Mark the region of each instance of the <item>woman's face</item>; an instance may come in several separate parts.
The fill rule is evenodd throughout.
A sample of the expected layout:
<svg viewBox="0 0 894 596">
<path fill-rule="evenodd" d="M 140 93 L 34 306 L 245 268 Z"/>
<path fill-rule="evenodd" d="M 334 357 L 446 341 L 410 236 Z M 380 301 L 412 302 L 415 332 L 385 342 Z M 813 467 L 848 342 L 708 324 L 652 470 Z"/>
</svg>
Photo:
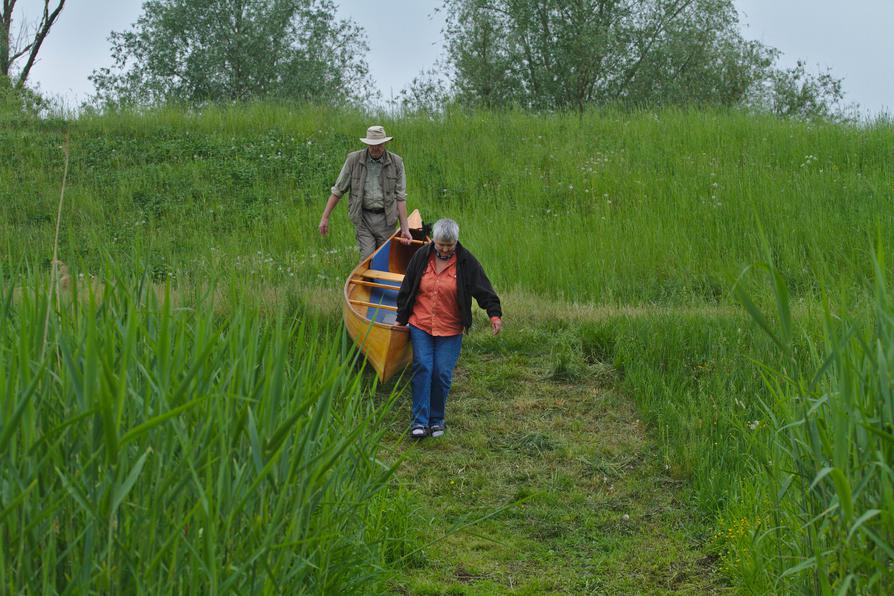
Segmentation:
<svg viewBox="0 0 894 596">
<path fill-rule="evenodd" d="M 441 259 L 449 259 L 455 252 L 456 246 L 456 242 L 447 243 L 436 240 L 434 242 L 435 248 L 438 254 Z"/>
</svg>

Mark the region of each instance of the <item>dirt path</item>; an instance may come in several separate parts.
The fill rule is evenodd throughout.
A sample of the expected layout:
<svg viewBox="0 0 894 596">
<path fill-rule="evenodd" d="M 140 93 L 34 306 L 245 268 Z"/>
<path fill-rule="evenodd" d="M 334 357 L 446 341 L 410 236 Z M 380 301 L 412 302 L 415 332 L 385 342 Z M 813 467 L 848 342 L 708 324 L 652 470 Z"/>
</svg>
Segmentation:
<svg viewBox="0 0 894 596">
<path fill-rule="evenodd" d="M 594 363 L 571 378 L 555 378 L 553 364 L 538 349 L 506 351 L 480 334 L 466 339 L 447 413 L 448 430 L 444 437 L 415 444 L 404 437 L 410 407 L 408 390 L 400 399 L 392 415 L 389 443 L 406 458 L 397 475 L 398 482 L 417 497 L 418 510 L 413 515 L 422 541 L 444 537 L 424 550 L 392 587 L 397 592 L 410 594 L 565 593 L 569 594 L 714 593 L 725 591 L 714 557 L 706 551 L 704 527 L 685 500 L 685 485 L 672 477 L 629 398 L 617 391 L 618 377 L 606 364 Z M 494 516 L 451 533 L 452 529 L 495 512 Z"/>
</svg>

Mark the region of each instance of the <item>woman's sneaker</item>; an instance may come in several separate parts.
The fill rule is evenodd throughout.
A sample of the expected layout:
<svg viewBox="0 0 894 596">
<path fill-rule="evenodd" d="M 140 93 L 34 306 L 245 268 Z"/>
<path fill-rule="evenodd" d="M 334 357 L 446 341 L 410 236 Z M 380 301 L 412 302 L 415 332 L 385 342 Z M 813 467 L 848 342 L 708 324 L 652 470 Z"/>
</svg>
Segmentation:
<svg viewBox="0 0 894 596">
<path fill-rule="evenodd" d="M 425 427 L 417 425 L 418 426 L 413 426 L 410 432 L 410 437 L 414 439 L 421 439 L 427 436 L 428 431 Z"/>
<path fill-rule="evenodd" d="M 439 437 L 443 435 L 445 430 L 445 424 L 434 424 L 429 427 L 429 432 L 432 437 Z"/>
</svg>

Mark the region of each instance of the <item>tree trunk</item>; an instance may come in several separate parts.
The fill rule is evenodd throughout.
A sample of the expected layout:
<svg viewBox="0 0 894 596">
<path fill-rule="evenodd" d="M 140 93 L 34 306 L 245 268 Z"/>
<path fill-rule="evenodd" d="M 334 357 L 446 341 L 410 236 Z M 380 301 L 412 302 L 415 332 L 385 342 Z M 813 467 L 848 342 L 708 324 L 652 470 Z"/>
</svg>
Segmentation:
<svg viewBox="0 0 894 596">
<path fill-rule="evenodd" d="M 10 55 L 10 42 L 11 20 L 12 11 L 15 4 L 15 0 L 3 0 L 2 7 L 2 12 L 0 12 L 0 75 L 4 76 L 8 78 L 10 74 L 10 68 L 11 64 Z"/>
</svg>

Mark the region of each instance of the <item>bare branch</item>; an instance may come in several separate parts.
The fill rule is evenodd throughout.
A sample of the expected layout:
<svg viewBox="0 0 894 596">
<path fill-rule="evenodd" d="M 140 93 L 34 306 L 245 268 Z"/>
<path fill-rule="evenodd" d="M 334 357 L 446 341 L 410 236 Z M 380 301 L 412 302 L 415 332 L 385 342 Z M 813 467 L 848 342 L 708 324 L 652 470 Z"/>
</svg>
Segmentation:
<svg viewBox="0 0 894 596">
<path fill-rule="evenodd" d="M 50 0 L 44 0 L 44 9 L 42 18 L 37 30 L 25 65 L 20 73 L 16 84 L 16 88 L 20 89 L 24 87 L 25 82 L 37 58 L 38 52 L 50 30 L 58 18 L 65 4 L 66 0 L 58 0 L 58 3 L 52 11 L 50 9 Z"/>
<path fill-rule="evenodd" d="M 10 64 L 14 63 L 17 59 L 26 54 L 32 49 L 33 44 L 29 44 L 24 48 L 20 51 L 12 55 L 9 59 Z"/>
</svg>

